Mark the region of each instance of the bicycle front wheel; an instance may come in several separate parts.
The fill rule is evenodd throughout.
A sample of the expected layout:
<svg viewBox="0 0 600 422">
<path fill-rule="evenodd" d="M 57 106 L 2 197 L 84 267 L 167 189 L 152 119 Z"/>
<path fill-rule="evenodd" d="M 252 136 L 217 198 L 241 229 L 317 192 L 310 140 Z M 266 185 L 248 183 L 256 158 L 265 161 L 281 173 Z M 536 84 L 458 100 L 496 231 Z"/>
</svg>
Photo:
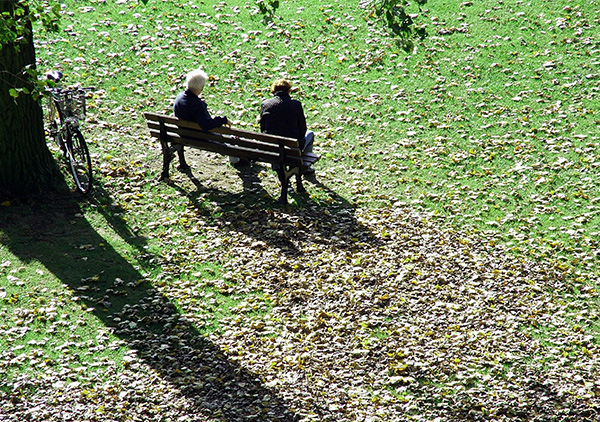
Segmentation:
<svg viewBox="0 0 600 422">
<path fill-rule="evenodd" d="M 91 160 L 88 148 L 82 133 L 77 129 L 70 129 L 67 142 L 68 146 L 68 157 L 70 165 L 70 169 L 74 179 L 77 188 L 81 193 L 86 194 L 92 189 L 92 167 Z"/>
</svg>

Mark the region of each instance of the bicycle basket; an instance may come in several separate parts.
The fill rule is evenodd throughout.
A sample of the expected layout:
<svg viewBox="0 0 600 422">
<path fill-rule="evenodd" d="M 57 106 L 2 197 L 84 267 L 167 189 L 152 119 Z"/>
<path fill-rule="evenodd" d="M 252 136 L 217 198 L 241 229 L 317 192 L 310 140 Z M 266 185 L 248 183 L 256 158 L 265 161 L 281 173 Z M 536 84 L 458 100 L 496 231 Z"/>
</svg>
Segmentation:
<svg viewBox="0 0 600 422">
<path fill-rule="evenodd" d="M 74 117 L 80 120 L 84 120 L 86 112 L 86 93 L 82 90 L 70 90 L 61 92 L 61 100 L 63 104 L 63 110 L 67 117 Z"/>
</svg>

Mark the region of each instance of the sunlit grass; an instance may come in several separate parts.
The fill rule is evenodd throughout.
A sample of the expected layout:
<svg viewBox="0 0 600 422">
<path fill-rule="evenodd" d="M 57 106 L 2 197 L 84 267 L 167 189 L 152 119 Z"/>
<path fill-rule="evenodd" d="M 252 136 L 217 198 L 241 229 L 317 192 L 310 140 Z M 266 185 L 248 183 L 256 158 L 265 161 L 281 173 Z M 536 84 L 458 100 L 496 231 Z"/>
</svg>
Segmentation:
<svg viewBox="0 0 600 422">
<path fill-rule="evenodd" d="M 270 311 L 270 300 L 259 293 L 240 292 L 219 263 L 196 262 L 195 248 L 206 248 L 204 229 L 188 223 L 199 215 L 206 224 L 215 224 L 223 214 L 221 195 L 228 195 L 227 187 L 219 186 L 220 192 L 193 192 L 154 182 L 161 166 L 159 148 L 150 141 L 142 116 L 145 111 L 169 113 L 187 70 L 203 66 L 212 77 L 204 95 L 213 114 L 226 114 L 238 125 L 256 129 L 259 106 L 273 78 L 286 75 L 298 89 L 294 95 L 303 101 L 310 126 L 317 134 L 316 150 L 324 156 L 317 166 L 317 176 L 325 187 L 309 185 L 309 200 L 292 199 L 292 206 L 326 205 L 336 200 L 358 207 L 386 209 L 402 202 L 452 230 L 476 231 L 491 237 L 514 253 L 552 262 L 579 278 L 581 289 L 593 289 L 598 257 L 600 139 L 597 133 L 599 84 L 597 50 L 598 2 L 575 6 L 566 1 L 496 2 L 428 1 L 428 38 L 417 44 L 417 51 L 408 55 L 374 22 L 365 20 L 366 12 L 347 2 L 283 2 L 273 25 L 264 25 L 252 2 L 232 1 L 226 3 L 153 1 L 107 2 L 89 0 L 65 2 L 61 33 L 38 33 L 38 56 L 40 68 L 58 67 L 65 73 L 67 82 L 96 87 L 84 129 L 91 146 L 99 189 L 91 203 L 84 206 L 89 225 L 108 242 L 90 246 L 115 251 L 133 267 L 129 276 L 151 281 L 154 288 L 177 296 L 176 310 L 193 318 L 199 333 L 206 336 L 222 330 L 221 322 L 242 313 L 258 317 Z M 86 352 L 105 323 L 91 316 L 76 295 L 39 263 L 15 261 L 2 273 L 26 282 L 2 284 L 4 330 L 29 321 L 16 311 L 31 313 L 34 320 L 25 336 L 0 341 L 0 352 L 20 347 L 23 362 L 3 374 L 11 377 L 30 370 L 42 374 L 45 360 L 27 356 L 46 341 L 46 366 L 61 358 L 61 346 L 68 344 L 68 368 L 76 368 L 75 355 L 89 368 L 79 375 L 86 378 L 98 371 L 89 365 L 97 357 L 105 367 L 120 362 L 126 350 L 110 332 L 99 357 Z M 71 326 L 58 326 L 52 333 L 37 311 L 56 301 L 56 315 L 72 314 Z M 536 327 L 530 331 L 550 348 L 554 331 Z M 384 341 L 391 333 L 376 328 L 371 336 Z M 267 190 L 262 208 L 274 207 Z M 117 274 L 101 281 L 112 289 Z M 134 288 L 135 297 L 142 296 L 147 284 Z M 13 258 L 5 248 L 0 263 Z M 253 205 L 239 200 L 240 211 Z M 568 292 L 565 303 L 579 298 Z M 115 259 L 115 253 L 108 253 L 107 262 Z M 587 329 L 597 333 L 597 323 Z"/>
<path fill-rule="evenodd" d="M 200 65 L 213 77 L 205 95 L 214 114 L 226 114 L 237 124 L 255 128 L 260 102 L 267 94 L 269 81 L 284 74 L 297 85 L 311 128 L 317 132 L 317 149 L 325 158 L 318 165 L 339 195 L 360 206 L 386 206 L 400 201 L 439 215 L 451 226 L 496 233 L 517 251 L 550 257 L 560 255 L 588 272 L 597 268 L 592 258 L 598 253 L 594 239 L 600 220 L 597 171 L 600 164 L 595 105 L 598 99 L 598 63 L 590 55 L 597 36 L 590 29 L 599 18 L 593 2 L 587 7 L 566 2 L 494 3 L 439 1 L 427 3 L 428 36 L 412 55 L 404 53 L 375 22 L 365 20 L 366 12 L 353 5 L 337 2 L 283 2 L 273 25 L 265 25 L 252 2 L 177 4 L 170 2 L 122 2 L 118 4 L 91 1 L 66 4 L 61 33 L 39 35 L 38 54 L 42 67 L 60 66 L 70 82 L 97 86 L 88 129 L 102 150 L 111 150 L 112 162 L 118 161 L 119 154 L 135 150 L 136 140 L 145 138 L 142 111 L 169 112 L 186 71 Z M 98 164 L 119 165 L 105 162 L 101 153 Z"/>
</svg>

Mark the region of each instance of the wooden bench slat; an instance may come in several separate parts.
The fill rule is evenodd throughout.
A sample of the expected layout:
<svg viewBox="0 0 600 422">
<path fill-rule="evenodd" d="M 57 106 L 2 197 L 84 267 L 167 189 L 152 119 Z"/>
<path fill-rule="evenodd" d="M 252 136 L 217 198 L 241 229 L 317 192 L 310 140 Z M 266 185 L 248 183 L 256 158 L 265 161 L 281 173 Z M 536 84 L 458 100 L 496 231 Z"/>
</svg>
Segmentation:
<svg viewBox="0 0 600 422">
<path fill-rule="evenodd" d="M 218 128 L 213 129 L 213 132 L 234 135 L 232 136 L 246 137 L 250 136 L 251 138 L 259 140 L 268 143 L 277 145 L 281 142 L 288 147 L 298 148 L 298 142 L 296 139 L 284 137 L 276 135 L 269 134 L 257 132 L 253 132 L 241 129 L 235 128 L 231 128 L 223 126 Z"/>
<path fill-rule="evenodd" d="M 179 138 L 178 143 L 182 145 L 218 153 L 224 155 L 233 156 L 273 164 L 279 164 L 279 155 L 274 153 L 270 153 L 258 150 L 246 149 L 237 146 L 233 146 L 216 142 L 195 140 L 196 139 Z M 300 157 L 291 157 L 286 162 L 287 165 L 298 166 L 302 165 L 302 161 Z"/>
<path fill-rule="evenodd" d="M 178 136 L 200 140 L 204 139 L 236 145 L 247 148 L 256 149 L 262 149 L 279 154 L 279 146 L 269 143 L 258 141 L 254 139 L 244 138 L 236 136 L 230 136 L 212 132 L 198 132 L 197 130 L 176 128 L 165 126 L 167 136 L 176 140 Z M 160 138 L 160 125 L 156 123 L 148 123 L 152 136 L 158 139 Z M 285 154 L 291 156 L 301 157 L 302 153 L 299 148 L 295 148 L 285 147 Z"/>
<path fill-rule="evenodd" d="M 278 164 L 280 160 L 278 151 L 267 151 L 254 148 L 250 148 L 224 142 L 201 139 L 193 137 L 188 137 L 176 135 L 170 139 L 178 144 L 219 153 L 224 155 L 228 155 L 258 161 L 266 162 L 272 164 Z M 288 156 L 285 161 L 285 165 L 302 166 L 302 158 L 299 156 Z M 160 139 L 160 133 L 155 131 L 151 131 L 152 138 Z"/>
<path fill-rule="evenodd" d="M 296 139 L 250 131 L 236 128 L 231 128 L 224 126 L 212 129 L 211 131 L 204 131 L 197 123 L 189 121 L 181 120 L 175 117 L 166 116 L 148 112 L 144 114 L 148 122 L 154 121 L 158 124 L 162 122 L 168 125 L 178 126 L 184 128 L 198 130 L 207 133 L 218 133 L 236 136 L 245 137 L 249 136 L 254 139 L 277 145 L 281 142 L 286 146 L 298 148 L 298 142 Z"/>
<path fill-rule="evenodd" d="M 301 157 L 303 162 L 303 165 L 311 165 L 317 162 L 320 158 L 321 157 L 316 154 L 312 153 L 302 153 Z"/>
</svg>

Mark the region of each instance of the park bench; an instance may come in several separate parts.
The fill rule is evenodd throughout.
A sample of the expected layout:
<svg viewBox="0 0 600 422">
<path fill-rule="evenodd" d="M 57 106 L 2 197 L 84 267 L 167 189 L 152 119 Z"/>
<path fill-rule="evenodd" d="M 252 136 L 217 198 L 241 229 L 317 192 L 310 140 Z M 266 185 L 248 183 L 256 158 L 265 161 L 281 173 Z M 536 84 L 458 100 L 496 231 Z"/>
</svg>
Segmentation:
<svg viewBox="0 0 600 422">
<path fill-rule="evenodd" d="M 169 167 L 175 151 L 183 146 L 204 150 L 248 160 L 278 165 L 277 173 L 281 186 L 281 194 L 279 200 L 280 204 L 287 204 L 287 194 L 290 178 L 295 174 L 297 183 L 296 189 L 297 193 L 306 193 L 302 183 L 302 167 L 314 164 L 321 157 L 312 153 L 303 153 L 296 139 L 289 138 L 227 127 L 221 127 L 206 131 L 194 122 L 182 120 L 172 116 L 154 113 L 146 112 L 145 118 L 152 137 L 158 139 L 161 145 L 163 158 L 163 167 L 160 179 L 164 180 L 169 178 Z"/>
</svg>

